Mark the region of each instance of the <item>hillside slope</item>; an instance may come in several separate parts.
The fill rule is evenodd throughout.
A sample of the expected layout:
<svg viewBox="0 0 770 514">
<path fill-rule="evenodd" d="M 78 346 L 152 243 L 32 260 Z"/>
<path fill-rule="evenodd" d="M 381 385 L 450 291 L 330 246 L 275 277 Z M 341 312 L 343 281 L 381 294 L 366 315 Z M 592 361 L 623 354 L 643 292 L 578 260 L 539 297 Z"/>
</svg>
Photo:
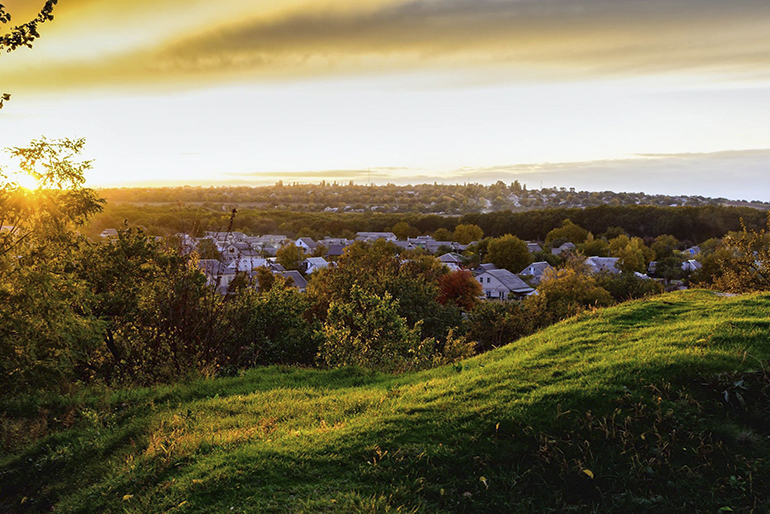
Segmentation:
<svg viewBox="0 0 770 514">
<path fill-rule="evenodd" d="M 256 369 L 241 376 L 166 387 L 110 393 L 91 390 L 69 400 L 21 400 L 7 407 L 7 419 L 18 421 L 17 441 L 41 428 L 22 417 L 22 412 L 46 413 L 60 431 L 0 456 L 0 511 L 31 512 L 54 508 L 58 512 L 271 512 L 718 512 L 764 512 L 770 499 L 770 294 L 725 298 L 702 290 L 667 295 L 587 314 L 458 365 L 395 377 L 348 369 L 324 371 L 283 368 Z"/>
</svg>

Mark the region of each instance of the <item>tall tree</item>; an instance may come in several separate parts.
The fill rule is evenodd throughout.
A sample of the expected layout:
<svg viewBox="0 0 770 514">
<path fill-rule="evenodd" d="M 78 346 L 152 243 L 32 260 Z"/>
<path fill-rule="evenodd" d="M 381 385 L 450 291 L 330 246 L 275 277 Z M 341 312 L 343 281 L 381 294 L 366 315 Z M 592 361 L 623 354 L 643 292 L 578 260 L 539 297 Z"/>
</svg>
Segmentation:
<svg viewBox="0 0 770 514">
<path fill-rule="evenodd" d="M 513 273 L 517 273 L 521 271 L 532 262 L 532 258 L 525 242 L 509 233 L 499 238 L 493 239 L 488 243 L 488 252 L 484 261 L 493 263 L 499 268 L 507 269 Z"/>
</svg>

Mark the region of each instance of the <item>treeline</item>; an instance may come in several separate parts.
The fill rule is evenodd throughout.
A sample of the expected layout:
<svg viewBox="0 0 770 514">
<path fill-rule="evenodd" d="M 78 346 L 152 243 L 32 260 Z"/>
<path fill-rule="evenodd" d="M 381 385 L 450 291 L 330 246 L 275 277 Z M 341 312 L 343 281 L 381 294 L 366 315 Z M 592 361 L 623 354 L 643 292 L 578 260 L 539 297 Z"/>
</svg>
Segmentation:
<svg viewBox="0 0 770 514">
<path fill-rule="evenodd" d="M 420 184 L 400 186 L 395 184 L 377 185 L 344 184 L 323 181 L 318 184 L 285 184 L 279 182 L 272 186 L 250 187 L 199 187 L 125 188 L 102 189 L 98 192 L 111 203 L 155 204 L 172 203 L 196 204 L 214 209 L 240 207 L 289 210 L 307 212 L 333 211 L 340 212 L 393 212 L 404 213 L 415 212 L 457 215 L 505 210 L 524 211 L 558 207 L 573 208 L 587 208 L 601 205 L 624 206 L 640 205 L 663 206 L 695 206 L 733 204 L 769 208 L 770 204 L 759 202 L 746 202 L 691 196 L 649 195 L 642 192 L 577 191 L 573 188 L 558 188 L 528 189 L 526 185 L 515 181 L 509 184 L 499 181 L 493 184 Z"/>
<path fill-rule="evenodd" d="M 749 229 L 759 230 L 764 226 L 766 212 L 752 208 L 713 206 L 696 207 L 601 206 L 583 209 L 548 209 L 526 212 L 513 212 L 507 211 L 451 217 L 428 214 L 340 213 L 315 213 L 274 210 L 238 209 L 238 230 L 251 235 L 278 233 L 294 237 L 306 236 L 319 239 L 325 236 L 338 237 L 351 237 L 360 231 L 392 231 L 397 224 L 404 223 L 417 235 L 432 234 L 442 228 L 452 232 L 460 224 L 472 224 L 481 227 L 485 235 L 493 237 L 511 234 L 526 240 L 544 240 L 549 231 L 561 226 L 567 218 L 597 236 L 617 228 L 634 237 L 653 238 L 666 234 L 694 244 L 741 229 L 741 219 Z M 230 212 L 190 206 L 138 206 L 127 204 L 107 205 L 103 212 L 95 216 L 87 232 L 93 238 L 106 228 L 121 228 L 126 221 L 129 226 L 141 226 L 151 235 L 169 235 L 180 232 L 198 236 L 209 230 L 225 230 L 228 224 Z"/>
</svg>

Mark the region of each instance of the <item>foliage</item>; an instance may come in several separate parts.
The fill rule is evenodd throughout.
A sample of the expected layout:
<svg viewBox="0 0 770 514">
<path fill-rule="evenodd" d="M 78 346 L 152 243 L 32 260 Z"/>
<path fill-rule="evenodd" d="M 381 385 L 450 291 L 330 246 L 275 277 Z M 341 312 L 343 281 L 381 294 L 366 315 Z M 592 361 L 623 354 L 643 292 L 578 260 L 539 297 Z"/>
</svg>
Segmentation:
<svg viewBox="0 0 770 514">
<path fill-rule="evenodd" d="M 277 366 L 251 370 L 237 376 L 154 387 L 111 390 L 92 388 L 62 398 L 48 393 L 10 398 L 0 407 L 0 512 L 148 512 L 182 510 L 193 512 L 407 512 L 596 512 L 640 514 L 654 512 L 762 512 L 770 490 L 770 449 L 764 433 L 770 421 L 770 392 L 767 365 L 770 354 L 766 341 L 768 294 L 721 298 L 707 291 L 689 291 L 633 302 L 571 320 L 487 354 L 433 370 L 394 376 L 352 368 L 321 370 Z"/>
<path fill-rule="evenodd" d="M 633 272 L 627 273 L 603 273 L 596 276 L 596 285 L 608 291 L 612 297 L 617 302 L 622 302 L 662 294 L 664 290 L 663 286 L 654 280 L 639 278 Z"/>
<path fill-rule="evenodd" d="M 331 304 L 347 301 L 354 286 L 383 297 L 386 293 L 396 301 L 399 315 L 407 320 L 410 327 L 414 327 L 420 322 L 422 337 L 441 339 L 445 337 L 449 329 L 458 325 L 460 317 L 459 309 L 452 305 L 441 305 L 437 300 L 439 292 L 438 279 L 449 271 L 433 256 L 421 255 L 404 262 L 396 253 L 397 247 L 382 240 L 370 244 L 359 241 L 347 248 L 335 267 L 328 267 L 315 273 L 308 287 L 308 293 L 314 304 L 313 310 L 317 319 L 324 321 Z"/>
<path fill-rule="evenodd" d="M 469 313 L 466 325 L 468 339 L 477 342 L 475 349 L 478 354 L 503 346 L 532 333 L 536 325 L 533 319 L 529 302 L 508 301 L 506 302 L 482 302 Z"/>
<path fill-rule="evenodd" d="M 621 235 L 609 241 L 609 251 L 611 256 L 619 258 L 616 267 L 624 272 L 633 272 L 646 273 L 649 264 L 654 257 L 654 252 L 646 247 L 642 239 L 637 237 L 631 238 L 625 235 Z"/>
<path fill-rule="evenodd" d="M 532 257 L 525 242 L 515 236 L 507 234 L 502 237 L 490 240 L 488 244 L 488 250 L 484 261 L 494 263 L 498 268 L 510 270 L 513 273 L 518 273 L 532 262 Z"/>
<path fill-rule="evenodd" d="M 452 240 L 465 245 L 475 241 L 481 241 L 484 235 L 484 233 L 482 229 L 476 225 L 470 224 L 458 224 L 455 228 Z"/>
<path fill-rule="evenodd" d="M 585 242 L 577 246 L 577 250 L 583 255 L 587 257 L 594 256 L 605 257 L 609 257 L 609 244 L 604 238 L 594 238 L 593 234 L 589 233 Z"/>
<path fill-rule="evenodd" d="M 545 239 L 545 243 L 546 247 L 557 247 L 566 242 L 571 242 L 576 245 L 583 243 L 588 239 L 589 231 L 575 224 L 569 219 L 565 219 L 562 223 L 561 227 L 552 229 L 547 235 Z"/>
<path fill-rule="evenodd" d="M 443 305 L 449 303 L 454 305 L 467 311 L 472 309 L 480 302 L 479 297 L 483 292 L 481 285 L 469 270 L 458 270 L 439 277 L 439 286 L 438 301 Z"/>
<path fill-rule="evenodd" d="M 410 329 L 406 319 L 398 315 L 398 301 L 393 299 L 387 291 L 383 296 L 367 291 L 354 284 L 350 291 L 350 299 L 344 302 L 338 301 L 331 304 L 323 328 L 325 339 L 319 352 L 319 360 L 329 367 L 353 365 L 386 372 L 396 372 L 427 367 L 435 345 L 433 340 L 421 340 L 419 325 Z"/>
<path fill-rule="evenodd" d="M 596 279 L 589 275 L 579 272 L 573 267 L 547 270 L 537 289 L 537 295 L 529 297 L 528 301 L 540 326 L 546 326 L 575 315 L 586 310 L 613 305 L 614 300 L 608 291 L 597 285 Z"/>
<path fill-rule="evenodd" d="M 745 227 L 738 233 L 730 233 L 724 240 L 724 245 L 730 252 L 722 253 L 716 258 L 720 268 L 720 274 L 714 281 L 714 286 L 721 290 L 738 293 L 753 291 L 762 291 L 770 289 L 770 212 L 768 218 L 767 228 L 759 230 L 750 230 Z"/>
<path fill-rule="evenodd" d="M 283 246 L 277 250 L 276 254 L 277 262 L 283 266 L 287 270 L 298 270 L 300 267 L 302 262 L 305 258 L 305 254 L 303 249 L 297 246 L 293 242 Z"/>
<path fill-rule="evenodd" d="M 655 238 L 654 242 L 650 245 L 650 249 L 654 252 L 654 260 L 661 261 L 672 256 L 679 246 L 679 241 L 673 236 L 665 234 Z"/>
</svg>

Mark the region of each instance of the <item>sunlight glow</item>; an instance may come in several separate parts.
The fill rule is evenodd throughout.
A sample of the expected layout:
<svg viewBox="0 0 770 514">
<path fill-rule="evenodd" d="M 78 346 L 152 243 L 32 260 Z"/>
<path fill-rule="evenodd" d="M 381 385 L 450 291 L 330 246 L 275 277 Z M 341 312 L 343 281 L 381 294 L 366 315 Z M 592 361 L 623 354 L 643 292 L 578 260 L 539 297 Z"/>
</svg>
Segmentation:
<svg viewBox="0 0 770 514">
<path fill-rule="evenodd" d="M 20 188 L 25 190 L 32 191 L 38 189 L 39 185 L 38 180 L 34 177 L 28 174 L 24 173 L 17 173 L 12 177 L 12 181 L 16 183 Z"/>
</svg>

